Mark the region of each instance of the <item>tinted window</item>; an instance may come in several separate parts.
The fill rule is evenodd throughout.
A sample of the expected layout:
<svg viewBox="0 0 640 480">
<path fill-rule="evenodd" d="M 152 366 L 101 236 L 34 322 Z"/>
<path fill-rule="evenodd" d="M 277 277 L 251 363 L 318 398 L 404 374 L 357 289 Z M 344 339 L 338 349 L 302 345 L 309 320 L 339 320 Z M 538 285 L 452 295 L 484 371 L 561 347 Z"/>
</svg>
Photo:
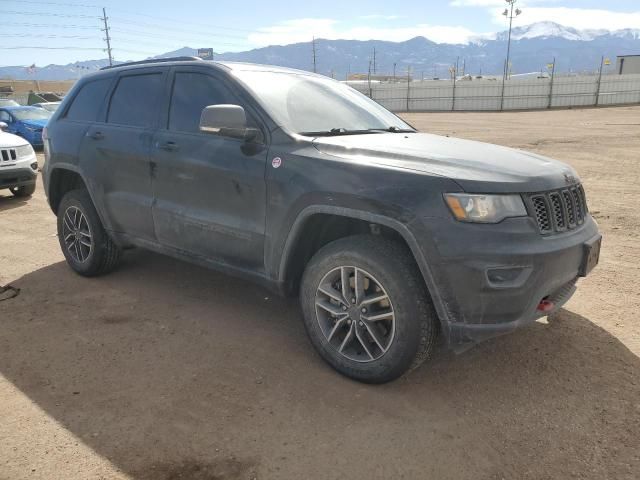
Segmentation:
<svg viewBox="0 0 640 480">
<path fill-rule="evenodd" d="M 5 111 L 0 111 L 0 121 L 7 122 L 5 123 L 9 123 L 12 121 L 9 113 Z"/>
<path fill-rule="evenodd" d="M 176 73 L 173 89 L 169 117 L 169 130 L 188 132 L 198 132 L 201 113 L 206 106 L 220 104 L 238 104 L 238 102 L 228 90 L 223 86 L 219 80 L 205 74 L 184 72 L 186 73 Z"/>
<path fill-rule="evenodd" d="M 111 78 L 107 78 L 90 82 L 82 86 L 80 90 L 73 100 L 66 114 L 67 119 L 80 121 L 95 121 L 99 110 L 107 93 L 108 88 L 111 82 Z"/>
<path fill-rule="evenodd" d="M 153 124 L 158 100 L 162 87 L 162 74 L 159 73 L 138 75 L 122 77 L 119 81 L 111 100 L 107 121 L 115 124 L 147 127 Z"/>
</svg>

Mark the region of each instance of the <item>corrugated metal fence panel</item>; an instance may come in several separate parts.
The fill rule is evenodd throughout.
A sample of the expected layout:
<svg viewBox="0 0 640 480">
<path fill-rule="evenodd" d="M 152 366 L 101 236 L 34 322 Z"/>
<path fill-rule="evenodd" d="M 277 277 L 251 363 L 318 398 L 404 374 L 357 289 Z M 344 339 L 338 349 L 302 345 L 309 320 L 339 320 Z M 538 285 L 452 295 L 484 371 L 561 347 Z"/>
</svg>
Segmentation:
<svg viewBox="0 0 640 480">
<path fill-rule="evenodd" d="M 572 77 L 556 78 L 554 82 L 554 86 L 552 106 L 557 107 L 590 106 L 595 105 L 596 101 L 597 84 L 598 80 L 598 76 L 591 76 L 589 77 Z"/>
<path fill-rule="evenodd" d="M 640 103 L 640 75 L 609 75 L 603 76 L 601 84 L 599 103 L 601 105 L 630 104 L 628 103 Z"/>
<path fill-rule="evenodd" d="M 454 93 L 454 81 L 414 81 L 409 83 L 407 88 L 407 82 L 385 83 L 365 83 L 352 84 L 353 88 L 369 96 L 392 111 L 484 111 L 540 109 L 549 107 L 551 88 L 551 80 L 547 78 L 535 78 L 531 79 L 513 79 L 506 81 L 503 88 L 502 80 L 477 79 L 471 80 L 457 80 Z M 551 103 L 551 107 L 595 106 L 598 89 L 598 76 L 576 76 L 574 77 L 556 77 L 553 82 L 553 97 Z M 601 81 L 598 105 L 627 104 L 640 103 L 640 75 L 604 75 Z M 504 88 L 504 100 L 501 99 Z"/>
</svg>

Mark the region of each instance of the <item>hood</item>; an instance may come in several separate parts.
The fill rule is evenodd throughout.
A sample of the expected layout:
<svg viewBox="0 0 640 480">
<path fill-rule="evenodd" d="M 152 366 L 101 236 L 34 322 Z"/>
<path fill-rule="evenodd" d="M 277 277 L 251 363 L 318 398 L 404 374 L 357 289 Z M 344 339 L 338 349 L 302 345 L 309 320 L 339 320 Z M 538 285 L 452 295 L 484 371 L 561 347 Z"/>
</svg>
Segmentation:
<svg viewBox="0 0 640 480">
<path fill-rule="evenodd" d="M 486 143 L 421 133 L 386 133 L 382 134 L 348 135 L 331 137 L 319 137 L 313 140 L 314 146 L 321 152 L 347 160 L 403 169 L 450 178 L 460 185 L 465 191 L 472 193 L 511 193 L 536 192 L 566 187 L 579 181 L 576 172 L 566 164 L 535 154 L 519 150 Z"/>
<path fill-rule="evenodd" d="M 26 145 L 29 143 L 25 139 L 16 135 L 11 134 L 0 130 L 0 148 L 14 148 L 20 146 Z"/>
<path fill-rule="evenodd" d="M 32 128 L 36 128 L 41 129 L 45 127 L 47 125 L 48 119 L 40 119 L 38 120 L 22 120 L 21 123 Z"/>
</svg>

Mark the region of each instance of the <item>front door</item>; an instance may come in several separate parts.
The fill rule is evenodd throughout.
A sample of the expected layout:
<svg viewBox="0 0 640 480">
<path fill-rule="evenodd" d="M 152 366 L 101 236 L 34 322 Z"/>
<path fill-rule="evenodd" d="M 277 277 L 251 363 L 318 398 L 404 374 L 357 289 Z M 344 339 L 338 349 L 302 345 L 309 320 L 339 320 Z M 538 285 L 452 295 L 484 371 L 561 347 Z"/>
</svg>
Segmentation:
<svg viewBox="0 0 640 480">
<path fill-rule="evenodd" d="M 108 104 L 105 121 L 91 124 L 86 133 L 82 148 L 94 164 L 87 168 L 93 169 L 92 178 L 100 178 L 100 184 L 93 187 L 101 190 L 105 210 L 112 230 L 140 239 L 155 242 L 155 235 L 151 209 L 153 198 L 150 168 L 150 150 L 159 112 L 159 103 L 166 79 L 166 69 L 138 69 L 121 75 L 117 82 Z"/>
<path fill-rule="evenodd" d="M 155 135 L 152 148 L 154 205 L 153 216 L 157 239 L 163 245 L 211 260 L 219 264 L 252 271 L 264 271 L 263 249 L 265 228 L 265 168 L 267 151 L 263 135 L 258 142 L 248 143 L 242 140 L 199 132 L 200 115 L 205 106 L 219 104 L 239 104 L 245 108 L 250 126 L 259 127 L 256 117 L 223 80 L 208 69 L 201 70 L 196 67 L 175 67 L 171 73 L 171 94 L 163 124 Z"/>
</svg>

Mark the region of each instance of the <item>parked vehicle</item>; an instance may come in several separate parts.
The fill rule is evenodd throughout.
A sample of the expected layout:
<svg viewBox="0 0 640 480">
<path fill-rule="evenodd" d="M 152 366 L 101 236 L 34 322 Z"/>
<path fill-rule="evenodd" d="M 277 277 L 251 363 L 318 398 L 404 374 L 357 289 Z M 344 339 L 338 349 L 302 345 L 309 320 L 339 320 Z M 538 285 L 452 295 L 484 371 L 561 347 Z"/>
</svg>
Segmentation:
<svg viewBox="0 0 640 480">
<path fill-rule="evenodd" d="M 19 103 L 11 99 L 4 98 L 0 98 L 0 107 L 17 106 L 19 106 Z"/>
<path fill-rule="evenodd" d="M 50 112 L 55 112 L 55 111 L 59 106 L 61 102 L 57 101 L 58 102 L 46 102 L 36 103 L 32 105 L 33 107 L 40 108 L 44 109 Z"/>
<path fill-rule="evenodd" d="M 33 149 L 26 140 L 20 137 L 4 132 L 5 124 L 0 121 L 0 190 L 9 189 L 15 197 L 27 197 L 33 194 L 35 190 L 38 165 L 35 153 Z"/>
<path fill-rule="evenodd" d="M 51 119 L 45 133 L 44 185 L 50 206 L 58 218 L 59 243 L 70 267 L 83 276 L 101 275 L 115 268 L 125 248 L 142 247 L 246 277 L 285 295 L 299 294 L 305 326 L 314 347 L 334 369 L 363 382 L 388 382 L 428 358 L 439 332 L 454 349 L 511 331 L 559 309 L 572 296 L 578 278 L 587 275 L 598 262 L 601 236 L 588 210 L 583 188 L 575 171 L 567 165 L 535 154 L 494 145 L 416 132 L 408 123 L 348 86 L 319 75 L 277 67 L 181 59 L 123 64 L 80 79 Z"/>
<path fill-rule="evenodd" d="M 34 147 L 42 147 L 43 143 L 42 136 L 42 131 L 52 113 L 44 109 L 31 106 L 19 106 L 17 107 L 0 107 L 0 121 L 7 124 L 6 131 L 22 137 L 28 141 Z"/>
</svg>

